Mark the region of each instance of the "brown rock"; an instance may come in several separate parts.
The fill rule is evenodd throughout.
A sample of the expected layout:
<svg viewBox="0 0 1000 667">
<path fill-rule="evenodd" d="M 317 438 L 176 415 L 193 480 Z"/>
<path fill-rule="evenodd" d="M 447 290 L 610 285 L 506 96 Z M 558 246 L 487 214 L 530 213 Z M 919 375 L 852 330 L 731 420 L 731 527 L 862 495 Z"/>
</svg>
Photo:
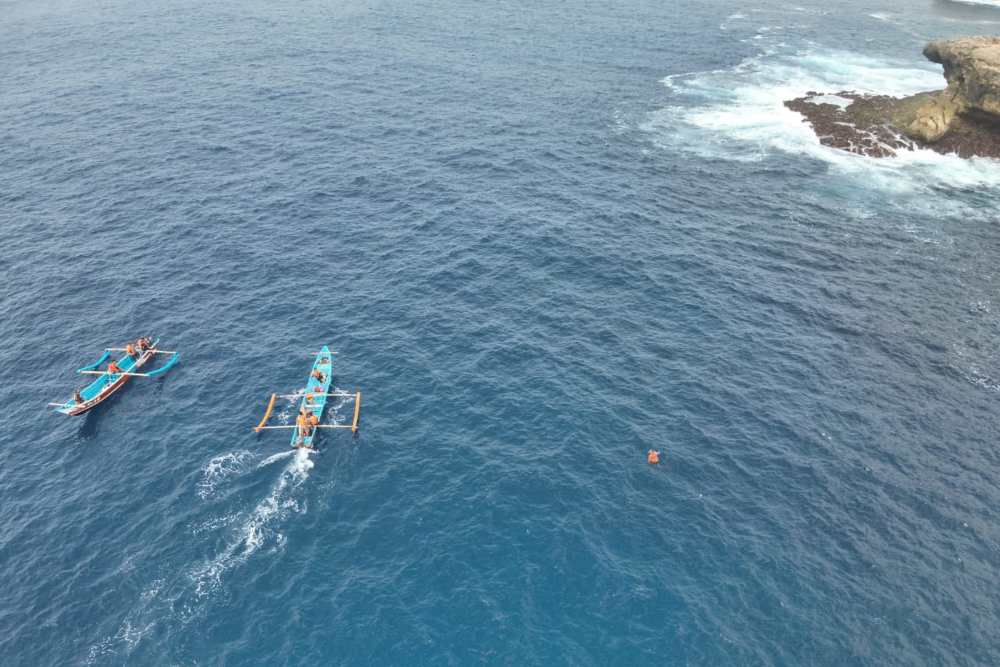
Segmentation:
<svg viewBox="0 0 1000 667">
<path fill-rule="evenodd" d="M 915 98 L 908 98 L 901 100 L 900 109 L 892 120 L 895 126 L 903 128 L 907 135 L 914 139 L 931 143 L 940 140 L 951 128 L 953 122 L 958 114 L 965 110 L 964 100 L 950 94 L 948 90 L 916 99 L 918 103 L 914 111 L 912 120 L 905 121 L 906 109 L 908 105 L 904 102 Z"/>
<path fill-rule="evenodd" d="M 931 42 L 924 50 L 925 57 L 943 65 L 948 86 L 945 90 L 922 93 L 900 99 L 884 96 L 840 92 L 836 95 L 851 101 L 848 105 L 829 104 L 820 93 L 810 92 L 806 96 L 785 102 L 788 108 L 803 114 L 823 144 L 864 155 L 883 157 L 916 147 L 930 148 L 942 153 L 955 153 L 964 157 L 978 156 L 1000 158 L 1000 37 L 971 37 Z"/>
<path fill-rule="evenodd" d="M 1000 115 L 1000 37 L 969 37 L 961 39 L 933 41 L 926 46 L 923 53 L 929 60 L 943 65 L 949 91 L 954 97 L 963 99 L 969 107 L 985 112 Z"/>
<path fill-rule="evenodd" d="M 866 96 L 843 90 L 835 95 L 850 103 L 845 106 L 823 102 L 823 96 L 813 93 L 806 96 L 785 102 L 785 106 L 802 114 L 812 127 L 822 144 L 850 152 L 873 157 L 886 157 L 895 155 L 898 151 L 912 148 L 913 143 L 887 121 L 899 100 L 888 96 Z"/>
</svg>

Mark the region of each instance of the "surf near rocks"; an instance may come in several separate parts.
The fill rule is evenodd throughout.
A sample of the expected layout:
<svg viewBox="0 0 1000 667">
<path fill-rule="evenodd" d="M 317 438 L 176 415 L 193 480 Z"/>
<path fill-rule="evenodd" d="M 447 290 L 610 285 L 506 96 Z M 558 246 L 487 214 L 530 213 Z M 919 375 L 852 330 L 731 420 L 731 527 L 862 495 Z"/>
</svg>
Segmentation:
<svg viewBox="0 0 1000 667">
<path fill-rule="evenodd" d="M 855 153 L 875 157 L 893 156 L 902 150 L 925 148 L 946 154 L 953 153 L 963 157 L 987 157 L 1000 159 L 1000 37 L 970 37 L 930 42 L 922 52 L 929 60 L 943 65 L 947 88 L 900 98 L 882 95 L 865 95 L 850 91 L 841 91 L 831 95 L 813 91 L 784 103 L 786 107 L 803 115 L 815 132 L 822 144 Z"/>
</svg>

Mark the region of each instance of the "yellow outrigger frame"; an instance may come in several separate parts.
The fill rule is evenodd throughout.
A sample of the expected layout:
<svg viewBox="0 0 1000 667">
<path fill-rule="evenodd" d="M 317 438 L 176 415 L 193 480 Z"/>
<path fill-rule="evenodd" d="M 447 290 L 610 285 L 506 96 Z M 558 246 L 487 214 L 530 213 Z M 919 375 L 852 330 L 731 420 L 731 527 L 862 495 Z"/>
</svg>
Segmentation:
<svg viewBox="0 0 1000 667">
<path fill-rule="evenodd" d="M 348 425 L 344 424 L 318 425 L 314 428 L 350 428 L 355 435 L 358 430 L 361 400 L 362 395 L 359 390 L 354 393 L 344 392 L 335 392 L 327 393 L 328 396 L 338 396 L 343 397 L 350 396 L 354 396 L 354 411 L 352 424 Z M 267 422 L 270 417 L 279 394 L 272 393 L 264 415 L 260 422 L 253 430 L 258 433 L 262 430 L 272 429 L 297 428 L 293 425 L 267 426 Z"/>
</svg>

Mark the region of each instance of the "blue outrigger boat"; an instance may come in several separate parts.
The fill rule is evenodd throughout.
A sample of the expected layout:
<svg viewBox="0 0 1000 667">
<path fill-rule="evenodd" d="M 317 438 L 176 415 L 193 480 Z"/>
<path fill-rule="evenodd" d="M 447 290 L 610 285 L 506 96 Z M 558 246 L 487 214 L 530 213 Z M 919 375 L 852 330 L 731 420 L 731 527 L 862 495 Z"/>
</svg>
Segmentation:
<svg viewBox="0 0 1000 667">
<path fill-rule="evenodd" d="M 327 346 L 323 346 L 317 355 L 311 370 L 305 390 L 301 393 L 286 395 L 272 394 L 263 417 L 259 424 L 254 428 L 254 432 L 271 429 L 294 429 L 291 440 L 292 447 L 314 450 L 313 442 L 319 428 L 348 428 L 357 433 L 361 399 L 361 392 L 329 392 L 332 383 L 333 355 Z M 303 432 L 298 423 L 294 425 L 279 425 L 271 426 L 267 424 L 278 398 L 300 399 L 298 414 L 314 417 L 316 424 L 308 428 L 308 432 Z M 329 396 L 354 397 L 354 410 L 352 424 L 319 424 L 326 405 Z"/>
<path fill-rule="evenodd" d="M 80 400 L 71 399 L 62 403 L 49 403 L 49 407 L 55 407 L 56 412 L 73 416 L 85 413 L 108 398 L 124 385 L 132 377 L 142 377 L 149 378 L 159 376 L 171 368 L 179 357 L 179 353 L 174 351 L 156 350 L 156 344 L 154 340 L 147 350 L 136 350 L 133 355 L 126 354 L 117 360 L 116 364 L 120 370 L 116 372 L 97 369 L 116 351 L 125 351 L 125 348 L 107 348 L 97 361 L 87 366 L 77 369 L 77 373 L 101 376 L 79 391 Z M 147 373 L 136 372 L 157 354 L 168 354 L 173 356 L 161 367 Z"/>
</svg>

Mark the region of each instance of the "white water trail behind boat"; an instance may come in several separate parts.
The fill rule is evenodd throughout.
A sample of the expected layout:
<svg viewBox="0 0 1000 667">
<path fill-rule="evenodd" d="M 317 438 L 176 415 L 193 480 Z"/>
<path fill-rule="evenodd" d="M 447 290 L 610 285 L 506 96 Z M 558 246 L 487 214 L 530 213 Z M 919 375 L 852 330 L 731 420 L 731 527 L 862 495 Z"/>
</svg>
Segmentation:
<svg viewBox="0 0 1000 667">
<path fill-rule="evenodd" d="M 124 657 L 132 654 L 143 639 L 153 633 L 156 626 L 165 622 L 185 625 L 203 618 L 208 600 L 223 587 L 225 576 L 248 561 L 254 554 L 262 551 L 273 553 L 281 551 L 287 540 L 281 529 L 282 522 L 291 516 L 306 513 L 308 508 L 299 491 L 313 469 L 312 450 L 290 448 L 283 436 L 276 444 L 278 451 L 264 456 L 242 449 L 213 456 L 203 467 L 196 488 L 197 495 L 207 503 L 218 503 L 226 495 L 221 491 L 241 477 L 284 463 L 265 495 L 248 510 L 230 507 L 190 526 L 191 533 L 201 537 L 220 531 L 225 535 L 223 547 L 213 556 L 195 563 L 182 566 L 174 577 L 160 577 L 142 591 L 135 605 L 127 612 L 116 630 L 89 648 L 83 664 L 95 664 L 106 661 L 112 656 Z M 338 413 L 352 398 L 339 398 L 327 404 L 325 423 L 344 423 L 346 418 Z M 287 399 L 285 422 L 289 421 L 304 391 L 300 390 Z"/>
<path fill-rule="evenodd" d="M 245 449 L 214 456 L 202 470 L 202 477 L 198 484 L 198 494 L 204 501 L 213 495 L 218 484 L 231 477 L 245 472 L 253 458 L 253 453 Z"/>
<path fill-rule="evenodd" d="M 290 449 L 287 451 L 282 451 L 267 457 L 258 463 L 257 468 L 261 468 L 266 467 L 275 463 L 293 456 L 298 450 Z"/>
<path fill-rule="evenodd" d="M 244 514 L 227 545 L 217 556 L 193 568 L 190 575 L 197 595 L 202 596 L 221 585 L 223 574 L 244 562 L 264 545 L 272 543 L 277 550 L 283 547 L 285 539 L 283 534 L 275 528 L 275 524 L 291 514 L 306 513 L 307 507 L 295 497 L 295 490 L 307 480 L 314 464 L 311 458 L 312 450 L 299 448 L 276 452 L 266 457 L 255 466 L 258 470 L 282 461 L 289 461 L 270 489 L 270 493 L 250 511 Z M 339 410 L 353 398 L 339 398 L 334 402 L 327 403 L 327 423 L 342 424 L 346 418 L 339 416 Z M 234 459 L 233 455 L 224 455 L 209 463 L 209 470 L 228 470 L 225 463 Z M 301 390 L 287 400 L 294 404 L 302 394 Z M 344 391 L 335 387 L 334 392 Z M 243 460 L 236 455 L 235 460 Z"/>
<path fill-rule="evenodd" d="M 90 647 L 82 662 L 89 665 L 107 661 L 111 656 L 126 657 L 161 623 L 178 623 L 185 625 L 202 618 L 206 612 L 206 600 L 221 588 L 226 574 L 247 562 L 250 557 L 268 545 L 272 552 L 282 550 L 286 539 L 280 528 L 280 523 L 291 515 L 306 513 L 307 505 L 298 495 L 297 491 L 307 479 L 314 464 L 310 457 L 311 451 L 304 449 L 290 449 L 265 457 L 254 467 L 252 453 L 243 449 L 213 457 L 203 469 L 197 492 L 204 501 L 214 501 L 219 484 L 280 461 L 287 463 L 270 486 L 266 495 L 247 511 L 231 510 L 192 526 L 192 533 L 201 536 L 216 529 L 228 533 L 224 547 L 214 556 L 195 564 L 182 567 L 175 576 L 157 579 L 142 591 L 135 605 L 125 615 L 116 631 Z"/>
<path fill-rule="evenodd" d="M 285 542 L 284 536 L 274 525 L 292 514 L 305 513 L 306 505 L 295 497 L 295 490 L 307 479 L 314 464 L 307 449 L 296 449 L 269 456 L 260 463 L 257 468 L 285 459 L 290 459 L 272 486 L 268 495 L 251 510 L 243 515 L 243 520 L 235 527 L 228 543 L 218 555 L 192 568 L 190 575 L 197 597 L 203 597 L 221 585 L 223 575 L 230 570 L 246 562 L 249 557 L 267 544 L 272 544 L 276 550 L 282 548 Z"/>
</svg>

